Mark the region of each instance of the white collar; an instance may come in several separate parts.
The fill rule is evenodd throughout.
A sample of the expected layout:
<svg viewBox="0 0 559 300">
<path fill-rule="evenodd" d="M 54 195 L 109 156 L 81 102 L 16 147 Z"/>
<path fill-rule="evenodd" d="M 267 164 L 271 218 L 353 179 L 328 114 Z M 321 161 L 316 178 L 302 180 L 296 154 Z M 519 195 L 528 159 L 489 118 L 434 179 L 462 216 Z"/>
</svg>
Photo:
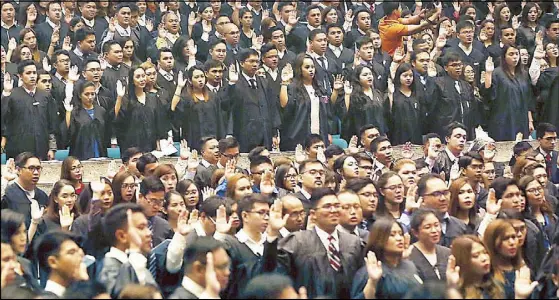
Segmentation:
<svg viewBox="0 0 559 300">
<path fill-rule="evenodd" d="M 89 20 L 85 19 L 82 15 L 82 20 L 86 25 L 90 27 L 94 27 L 95 23 L 95 19 L 94 18 L 91 20 Z"/>
<path fill-rule="evenodd" d="M 473 51 L 473 43 L 468 47 L 465 46 L 467 45 L 463 45 L 460 41 L 458 45 L 466 54 L 470 55 L 469 54 Z"/>
<path fill-rule="evenodd" d="M 550 153 L 549 153 L 542 149 L 541 146 L 539 148 L 538 146 L 540 153 L 542 153 L 545 158 L 548 154 L 552 154 Z"/>
<path fill-rule="evenodd" d="M 318 60 L 320 58 L 324 58 L 324 59 L 326 63 L 328 62 L 326 57 L 324 56 L 326 55 L 323 55 L 321 56 L 314 52 L 313 51 L 310 55 L 316 60 Z"/>
<path fill-rule="evenodd" d="M 264 252 L 264 244 L 267 238 L 265 233 L 263 233 L 262 232 L 260 241 L 256 241 L 252 240 L 244 230 L 245 229 L 242 229 L 235 235 L 239 242 L 244 244 L 255 254 L 259 256 L 262 256 Z"/>
<path fill-rule="evenodd" d="M 74 52 L 78 57 L 83 58 L 84 54 L 77 46 L 74 50 Z"/>
<path fill-rule="evenodd" d="M 4 21 L 0 21 L 0 23 L 1 27 L 6 29 L 8 30 L 17 25 L 17 23 L 15 19 L 14 20 L 11 26 L 8 26 Z"/>
<path fill-rule="evenodd" d="M 113 247 L 111 247 L 109 252 L 105 254 L 105 257 L 112 258 L 113 258 L 124 264 L 128 262 L 128 255 L 124 252 L 117 248 Z"/>
<path fill-rule="evenodd" d="M 318 29 L 322 29 L 321 28 L 320 24 L 318 27 L 314 27 L 311 25 L 307 24 L 307 28 L 311 31 Z"/>
<path fill-rule="evenodd" d="M 354 234 L 359 237 L 360 237 L 358 229 L 358 225 L 357 227 L 356 225 L 353 231 L 350 231 L 344 227 L 341 224 L 337 226 L 337 230 L 341 231 L 339 232 L 344 232 L 350 234 Z"/>
<path fill-rule="evenodd" d="M 118 35 L 129 37 L 131 33 L 131 29 L 129 25 L 128 28 L 124 28 L 120 26 L 121 25 L 117 23 L 115 26 L 116 31 L 120 34 Z"/>
<path fill-rule="evenodd" d="M 274 73 L 277 74 L 279 68 L 277 68 L 274 70 L 273 70 L 269 67 L 264 64 L 262 66 L 266 72 L 270 73 Z"/>
<path fill-rule="evenodd" d="M 329 43 L 328 46 L 332 51 L 340 51 L 340 53 L 342 52 L 344 48 L 343 45 L 338 46 L 338 47 L 333 45 Z"/>
<path fill-rule="evenodd" d="M 29 90 L 22 85 L 22 87 L 28 94 L 33 93 L 35 95 L 36 95 L 37 89 L 35 85 L 35 88 L 33 90 Z"/>
<path fill-rule="evenodd" d="M 166 71 L 161 68 L 158 69 L 158 70 L 160 74 L 164 76 L 165 78 L 168 75 L 172 76 L 174 78 L 173 72 L 172 70 L 169 72 Z"/>
<path fill-rule="evenodd" d="M 203 299 L 202 294 L 204 293 L 205 289 L 205 288 L 201 286 L 197 283 L 195 282 L 187 276 L 184 276 L 182 282 L 182 287 L 191 293 L 199 299 Z"/>
<path fill-rule="evenodd" d="M 292 233 L 284 227 L 280 229 L 279 232 L 281 236 L 281 237 L 285 237 L 289 235 L 290 234 Z"/>
<path fill-rule="evenodd" d="M 250 80 L 256 80 L 256 76 L 250 77 L 246 74 L 243 72 L 242 73 L 242 74 L 247 81 L 248 82 L 250 82 Z"/>
<path fill-rule="evenodd" d="M 326 249 L 327 250 L 328 250 L 328 246 L 330 242 L 328 239 L 331 235 L 334 239 L 333 243 L 339 252 L 339 242 L 338 229 L 335 229 L 333 233 L 331 234 L 328 233 L 323 230 L 318 226 L 314 226 L 316 232 Z"/>
<path fill-rule="evenodd" d="M 204 159 L 202 159 L 200 163 L 204 166 L 204 167 L 209 168 L 212 164 L 207 161 Z"/>
<path fill-rule="evenodd" d="M 311 194 L 307 192 L 304 188 L 301 188 L 300 191 L 303 196 L 307 199 L 310 200 L 311 196 Z"/>
<path fill-rule="evenodd" d="M 18 180 L 13 181 L 22 189 L 30 201 L 35 198 L 35 189 L 31 190 L 31 191 L 24 189 L 22 185 L 21 186 Z"/>
<path fill-rule="evenodd" d="M 445 147 L 445 151 L 449 157 L 450 159 L 450 160 L 454 162 L 456 159 L 457 161 L 457 157 L 455 156 L 454 155 L 448 148 L 449 147 Z"/>
<path fill-rule="evenodd" d="M 64 293 L 65 293 L 66 287 L 63 286 L 53 281 L 49 280 L 46 282 L 45 291 L 47 292 L 51 292 L 58 296 L 59 297 L 63 297 Z"/>
<path fill-rule="evenodd" d="M 220 86 L 214 87 L 216 86 L 211 85 L 210 83 L 206 83 L 206 86 L 212 91 L 221 89 L 220 88 Z"/>
<path fill-rule="evenodd" d="M 50 20 L 51 19 L 47 17 L 46 19 L 46 23 L 50 25 L 53 29 L 57 27 L 59 25 L 57 25 L 53 22 Z"/>
<path fill-rule="evenodd" d="M 257 10 L 248 3 L 246 6 L 247 9 L 252 12 L 256 14 L 256 15 L 260 15 L 260 14 L 262 10 L 262 8 L 259 10 Z"/>
<path fill-rule="evenodd" d="M 289 23 L 285 23 L 282 18 L 280 21 L 280 22 L 285 28 L 288 24 Z"/>
<path fill-rule="evenodd" d="M 59 79 L 61 81 L 65 83 L 67 81 L 62 75 L 57 72 L 55 73 L 55 77 Z"/>
<path fill-rule="evenodd" d="M 280 51 L 278 48 L 277 52 L 278 50 L 278 55 L 279 59 L 282 59 L 287 52 L 286 48 L 284 51 Z"/>
</svg>

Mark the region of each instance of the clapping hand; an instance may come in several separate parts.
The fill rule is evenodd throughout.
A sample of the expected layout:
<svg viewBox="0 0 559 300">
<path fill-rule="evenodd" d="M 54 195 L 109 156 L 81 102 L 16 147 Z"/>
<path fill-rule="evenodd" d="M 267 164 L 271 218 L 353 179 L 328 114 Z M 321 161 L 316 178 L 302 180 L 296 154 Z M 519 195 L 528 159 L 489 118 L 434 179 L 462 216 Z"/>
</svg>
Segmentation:
<svg viewBox="0 0 559 300">
<path fill-rule="evenodd" d="M 333 86 L 334 90 L 338 91 L 344 88 L 344 76 L 340 75 L 336 75 L 335 77 L 334 75 L 334 82 Z"/>
<path fill-rule="evenodd" d="M 116 88 L 117 96 L 120 97 L 124 97 L 126 91 L 124 86 L 120 79 L 119 81 L 118 79 Z"/>
<path fill-rule="evenodd" d="M 60 223 L 61 227 L 65 229 L 70 229 L 68 228 L 72 225 L 74 218 L 74 213 L 70 213 L 70 209 L 65 205 L 64 204 L 60 210 L 59 209 Z"/>
<path fill-rule="evenodd" d="M 293 78 L 293 70 L 291 64 L 287 64 L 282 70 L 281 75 L 281 77 L 282 83 L 288 84 Z"/>
<path fill-rule="evenodd" d="M 272 172 L 268 171 L 266 171 L 262 176 L 260 184 L 260 189 L 262 194 L 264 194 L 269 195 L 273 193 L 275 188 L 275 184 Z"/>
<path fill-rule="evenodd" d="M 235 64 L 231 64 L 229 68 L 228 75 L 229 80 L 229 84 L 236 84 L 239 78 L 239 73 L 237 72 Z"/>
<path fill-rule="evenodd" d="M 182 235 L 182 236 L 186 236 L 187 235 L 194 230 L 194 225 L 198 220 L 199 213 L 198 210 L 194 209 L 190 214 L 188 210 L 183 211 L 179 216 L 177 223 L 177 227 L 178 233 Z"/>
</svg>

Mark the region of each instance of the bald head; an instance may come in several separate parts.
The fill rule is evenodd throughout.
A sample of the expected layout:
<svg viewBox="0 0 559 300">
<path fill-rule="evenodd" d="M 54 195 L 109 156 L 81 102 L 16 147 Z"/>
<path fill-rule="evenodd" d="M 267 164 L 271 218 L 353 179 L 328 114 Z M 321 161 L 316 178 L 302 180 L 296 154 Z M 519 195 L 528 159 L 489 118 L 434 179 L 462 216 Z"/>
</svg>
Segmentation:
<svg viewBox="0 0 559 300">
<path fill-rule="evenodd" d="M 236 47 L 238 45 L 240 37 L 240 32 L 238 28 L 235 24 L 231 23 L 229 23 L 225 25 L 224 24 L 223 31 L 226 42 L 228 45 Z"/>
<path fill-rule="evenodd" d="M 288 195 L 281 198 L 283 209 L 283 215 L 289 215 L 285 228 L 289 231 L 292 232 L 298 231 L 304 229 L 305 225 L 305 217 L 306 215 L 304 207 L 302 203 L 299 199 L 292 195 Z"/>
</svg>

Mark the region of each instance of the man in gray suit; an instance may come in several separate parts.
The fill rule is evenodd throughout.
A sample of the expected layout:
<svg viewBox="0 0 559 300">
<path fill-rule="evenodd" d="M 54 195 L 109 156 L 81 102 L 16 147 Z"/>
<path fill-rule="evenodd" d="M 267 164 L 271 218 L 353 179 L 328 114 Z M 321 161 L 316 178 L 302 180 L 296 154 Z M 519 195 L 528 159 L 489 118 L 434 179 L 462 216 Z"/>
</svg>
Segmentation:
<svg viewBox="0 0 559 300">
<path fill-rule="evenodd" d="M 349 298 L 349 288 L 356 272 L 363 264 L 362 250 L 359 238 L 338 229 L 342 206 L 335 193 L 330 188 L 318 188 L 313 191 L 311 199 L 311 207 L 309 219 L 315 225 L 313 229 L 296 232 L 278 241 L 278 271 L 291 276 L 297 289 L 302 286 L 306 287 L 309 298 L 314 298 L 318 296 L 323 296 L 337 298 Z M 268 234 L 270 239 L 273 234 Z M 279 232 L 274 236 L 279 236 Z"/>
<path fill-rule="evenodd" d="M 219 293 L 223 288 L 227 286 L 230 273 L 230 260 L 228 255 L 223 246 L 223 244 L 211 237 L 197 237 L 195 242 L 188 246 L 184 254 L 184 259 L 185 271 L 181 286 L 176 289 L 170 297 L 170 299 L 219 299 Z"/>
<path fill-rule="evenodd" d="M 338 194 L 338 199 L 341 205 L 340 219 L 339 223 L 338 230 L 354 235 L 360 238 L 361 244 L 363 246 L 365 246 L 367 242 L 369 234 L 369 231 L 358 227 L 361 223 L 363 219 L 363 214 L 359 196 L 354 192 L 350 190 L 344 190 Z"/>
</svg>

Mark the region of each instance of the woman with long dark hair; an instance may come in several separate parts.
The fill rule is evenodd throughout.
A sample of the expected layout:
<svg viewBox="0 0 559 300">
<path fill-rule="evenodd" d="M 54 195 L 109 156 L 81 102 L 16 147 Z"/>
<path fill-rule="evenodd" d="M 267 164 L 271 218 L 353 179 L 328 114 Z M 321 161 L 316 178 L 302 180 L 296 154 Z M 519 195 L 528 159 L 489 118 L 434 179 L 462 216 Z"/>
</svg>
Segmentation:
<svg viewBox="0 0 559 300">
<path fill-rule="evenodd" d="M 190 147 L 194 149 L 199 149 L 199 144 L 202 137 L 213 136 L 219 140 L 225 136 L 225 129 L 222 116 L 222 104 L 227 98 L 227 94 L 226 89 L 217 94 L 211 93 L 206 85 L 206 75 L 202 68 L 195 66 L 188 70 L 184 79 L 180 75 L 178 82 L 177 91 L 173 97 L 171 104 L 171 111 L 173 118 L 182 129 L 183 138 L 187 140 Z M 186 93 L 183 91 L 186 84 Z"/>
<path fill-rule="evenodd" d="M 114 195 L 114 204 L 116 205 L 122 203 L 136 203 L 136 191 L 137 187 L 134 176 L 131 172 L 127 171 L 123 171 L 116 174 L 113 179 L 111 184 Z"/>
<path fill-rule="evenodd" d="M 67 156 L 62 163 L 60 179 L 67 180 L 71 182 L 75 190 L 75 193 L 79 196 L 84 187 L 83 180 L 83 166 L 80 160 L 72 156 Z"/>
<path fill-rule="evenodd" d="M 150 152 L 159 148 L 159 140 L 167 137 L 167 133 L 162 125 L 163 115 L 163 109 L 160 104 L 155 95 L 145 92 L 146 82 L 146 75 L 144 69 L 139 66 L 134 66 L 130 69 L 128 86 L 126 90 L 120 81 L 117 82 L 117 98 L 115 106 L 115 121 L 121 130 L 121 134 L 117 137 L 119 141 L 121 149 L 127 149 L 131 147 L 137 147 L 144 152 Z"/>
<path fill-rule="evenodd" d="M 281 197 L 290 193 L 294 193 L 298 191 L 297 181 L 298 173 L 296 168 L 290 164 L 285 164 L 287 165 L 282 165 L 277 168 L 275 172 L 275 184 L 278 191 L 278 197 Z"/>
<path fill-rule="evenodd" d="M 191 41 L 186 35 L 181 35 L 175 42 L 172 47 L 171 51 L 175 60 L 175 69 L 178 71 L 182 71 L 185 73 L 193 66 L 199 64 L 195 57 L 191 57 L 192 51 L 191 47 L 195 47 L 192 39 Z"/>
<path fill-rule="evenodd" d="M 360 65 L 355 68 L 351 74 L 349 80 L 344 83 L 344 97 L 339 99 L 337 103 L 337 107 L 338 115 L 342 121 L 341 132 L 341 137 L 348 142 L 354 135 L 359 136 L 359 132 L 360 128 L 366 125 L 373 124 L 380 132 L 385 133 L 389 132 L 388 123 L 387 106 L 388 102 L 383 93 L 374 86 L 375 73 L 371 67 Z"/>
<path fill-rule="evenodd" d="M 97 104 L 96 97 L 97 96 L 95 84 L 89 81 L 80 82 L 74 90 L 73 81 L 77 75 L 77 70 L 71 70 L 70 81 L 66 86 L 66 97 L 64 105 L 66 112 L 65 122 L 61 127 L 61 132 L 66 144 L 69 148 L 69 154 L 76 157 L 81 160 L 86 160 L 90 158 L 103 157 L 107 156 L 106 144 L 109 137 L 107 131 L 110 127 L 108 114 L 105 109 Z"/>
<path fill-rule="evenodd" d="M 200 192 L 197 186 L 192 180 L 188 179 L 183 180 L 179 181 L 176 187 L 176 191 L 180 193 L 184 199 L 187 211 L 191 212 L 199 207 L 200 201 Z"/>
<path fill-rule="evenodd" d="M 520 53 L 518 48 L 513 45 L 505 45 L 502 52 L 501 64 L 496 70 L 491 57 L 486 62 L 485 88 L 489 90 L 490 110 L 490 114 L 488 122 L 488 133 L 495 141 L 514 140 L 516 136 L 519 132 L 526 136 L 534 130 L 532 115 L 533 105 L 533 95 L 530 80 L 520 63 Z"/>
<path fill-rule="evenodd" d="M 390 216 L 395 219 L 399 219 L 404 211 L 405 207 L 405 188 L 401 177 L 395 172 L 390 171 L 381 175 L 377 183 L 379 191 L 379 203 L 376 212 L 377 217 Z"/>
<path fill-rule="evenodd" d="M 45 227 L 42 231 L 42 233 L 52 230 L 63 229 L 61 230 L 69 231 L 73 221 L 79 217 L 80 215 L 77 203 L 77 199 L 78 195 L 76 193 L 72 183 L 68 180 L 62 179 L 54 184 L 49 197 L 49 202 L 43 217 L 43 222 Z"/>
<path fill-rule="evenodd" d="M 341 76 L 336 77 L 333 87 L 334 88 L 330 97 L 318 83 L 316 76 L 315 62 L 311 56 L 306 54 L 299 54 L 296 59 L 293 68 L 289 65 L 283 68 L 281 76 L 282 80 L 280 94 L 280 104 L 283 109 L 283 128 L 280 143 L 280 149 L 285 150 L 293 151 L 300 142 L 305 140 L 310 134 L 317 134 L 321 136 L 323 141 L 328 142 L 329 126 L 329 121 L 332 117 L 331 106 L 330 102 L 335 103 L 338 97 L 338 90 L 343 89 L 343 80 Z M 293 82 L 289 83 L 292 78 Z"/>
<path fill-rule="evenodd" d="M 516 40 L 518 44 L 522 45 L 527 48 L 529 53 L 534 53 L 536 45 L 536 34 L 541 31 L 546 29 L 542 26 L 538 25 L 539 19 L 538 7 L 536 3 L 530 2 L 527 2 L 522 9 L 520 26 L 517 30 L 517 35 Z"/>
<path fill-rule="evenodd" d="M 413 67 L 409 63 L 404 63 L 399 66 L 396 71 L 394 81 L 394 91 L 390 108 L 390 138 L 392 145 L 399 145 L 408 142 L 415 144 L 422 144 L 422 138 L 423 128 L 422 124 L 425 119 L 425 113 L 423 107 L 423 101 L 415 91 Z"/>
<path fill-rule="evenodd" d="M 476 202 L 476 196 L 472 187 L 468 182 L 467 178 L 462 177 L 452 182 L 450 189 L 451 195 L 449 213 L 450 215 L 455 217 L 464 222 L 467 226 L 467 231 L 470 235 L 474 233 L 480 221 L 477 215 Z"/>
</svg>

